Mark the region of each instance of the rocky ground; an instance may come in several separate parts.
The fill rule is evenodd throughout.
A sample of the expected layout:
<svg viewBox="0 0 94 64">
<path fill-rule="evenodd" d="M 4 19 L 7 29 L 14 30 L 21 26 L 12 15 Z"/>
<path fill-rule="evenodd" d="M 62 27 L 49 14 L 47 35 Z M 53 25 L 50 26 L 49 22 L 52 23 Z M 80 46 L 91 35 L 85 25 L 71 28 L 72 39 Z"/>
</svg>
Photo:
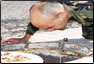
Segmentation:
<svg viewBox="0 0 94 64">
<path fill-rule="evenodd" d="M 1 28 L 2 38 L 17 37 L 21 37 L 22 36 L 23 37 L 25 32 L 27 28 L 26 26 L 28 25 L 29 21 L 29 8 L 35 3 L 37 2 L 35 1 L 30 1 L 32 2 L 28 1 L 1 1 Z"/>
</svg>

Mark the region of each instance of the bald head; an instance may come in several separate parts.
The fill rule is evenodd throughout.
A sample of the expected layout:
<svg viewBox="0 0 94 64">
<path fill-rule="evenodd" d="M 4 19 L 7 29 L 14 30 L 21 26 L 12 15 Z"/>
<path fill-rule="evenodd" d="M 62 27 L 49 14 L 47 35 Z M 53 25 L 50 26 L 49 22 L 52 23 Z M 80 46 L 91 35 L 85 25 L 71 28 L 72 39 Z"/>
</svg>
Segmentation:
<svg viewBox="0 0 94 64">
<path fill-rule="evenodd" d="M 45 15 L 46 15 L 50 16 L 48 15 L 57 16 L 59 12 L 63 12 L 64 10 L 63 4 L 62 6 L 60 3 L 56 2 L 43 2 L 43 3 L 39 8 L 39 9 L 41 12 L 42 13 Z"/>
<path fill-rule="evenodd" d="M 36 4 L 35 4 L 32 9 L 32 11 L 30 11 L 30 16 L 32 24 L 36 26 L 37 27 L 41 26 L 41 28 L 43 24 L 44 25 L 46 26 L 42 28 L 44 28 L 48 26 L 49 23 L 50 25 L 54 22 L 52 20 L 57 17 L 57 14 L 62 11 L 64 11 L 64 10 L 63 6 L 59 3 L 55 2 L 40 2 Z"/>
<path fill-rule="evenodd" d="M 49 17 L 45 15 L 42 13 L 41 12 L 39 8 L 40 6 L 41 8 L 41 3 L 38 3 L 34 6 L 33 6 L 32 10 L 30 12 L 30 17 L 31 23 L 35 26 L 39 28 L 42 28 L 42 26 L 46 25 L 45 26 L 44 28 L 43 26 L 43 30 L 47 25 L 47 23 L 48 25 L 50 21 L 47 19 L 50 19 L 51 21 L 52 17 L 51 16 Z M 42 4 L 43 4 L 43 3 L 42 2 Z"/>
<path fill-rule="evenodd" d="M 32 10 L 30 11 L 30 19 L 32 24 L 34 25 L 35 27 L 42 28 L 42 29 L 47 29 L 47 28 L 52 27 L 55 25 L 56 22 L 56 20 L 58 20 L 58 22 L 60 21 L 61 24 L 62 18 L 61 17 L 60 18 L 58 14 L 61 13 L 61 12 L 64 13 L 64 11 L 65 9 L 64 9 L 63 5 L 60 4 L 60 3 L 57 2 L 40 2 L 34 5 L 34 6 L 32 7 Z M 58 17 L 59 17 L 59 18 Z M 58 19 L 57 19 L 58 18 Z"/>
</svg>

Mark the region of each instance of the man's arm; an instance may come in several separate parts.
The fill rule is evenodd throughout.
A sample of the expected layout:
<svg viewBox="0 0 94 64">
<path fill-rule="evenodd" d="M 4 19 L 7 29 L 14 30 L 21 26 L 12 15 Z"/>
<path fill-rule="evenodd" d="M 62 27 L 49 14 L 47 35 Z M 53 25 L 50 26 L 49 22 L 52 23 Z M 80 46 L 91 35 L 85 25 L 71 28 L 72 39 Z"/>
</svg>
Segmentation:
<svg viewBox="0 0 94 64">
<path fill-rule="evenodd" d="M 26 33 L 24 37 L 22 38 L 13 38 L 5 40 L 1 40 L 1 44 L 4 44 L 6 42 L 9 44 L 22 43 L 27 42 L 29 39 L 39 28 L 34 27 L 30 22 L 27 27 Z"/>
<path fill-rule="evenodd" d="M 3 44 L 7 42 L 8 44 L 12 44 L 21 43 L 27 42 L 32 35 L 26 33 L 24 37 L 22 38 L 12 38 L 5 40 L 1 40 L 1 44 Z"/>
</svg>

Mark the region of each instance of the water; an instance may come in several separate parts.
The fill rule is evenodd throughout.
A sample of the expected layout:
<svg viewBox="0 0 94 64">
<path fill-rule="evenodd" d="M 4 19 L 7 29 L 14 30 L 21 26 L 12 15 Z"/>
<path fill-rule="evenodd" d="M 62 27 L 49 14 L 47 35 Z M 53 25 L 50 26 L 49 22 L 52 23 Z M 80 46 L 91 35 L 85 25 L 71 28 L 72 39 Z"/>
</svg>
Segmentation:
<svg viewBox="0 0 94 64">
<path fill-rule="evenodd" d="M 60 50 L 62 51 L 64 47 L 64 43 L 60 42 L 59 45 Z M 60 59 L 60 63 L 62 63 L 62 54 L 60 54 L 59 59 Z"/>
<path fill-rule="evenodd" d="M 68 41 L 68 38 L 64 38 L 63 40 L 64 41 L 59 43 L 59 47 L 61 51 L 65 49 L 64 48 L 65 43 L 69 42 Z M 62 53 L 59 58 L 60 59 L 60 63 L 62 63 Z"/>
</svg>

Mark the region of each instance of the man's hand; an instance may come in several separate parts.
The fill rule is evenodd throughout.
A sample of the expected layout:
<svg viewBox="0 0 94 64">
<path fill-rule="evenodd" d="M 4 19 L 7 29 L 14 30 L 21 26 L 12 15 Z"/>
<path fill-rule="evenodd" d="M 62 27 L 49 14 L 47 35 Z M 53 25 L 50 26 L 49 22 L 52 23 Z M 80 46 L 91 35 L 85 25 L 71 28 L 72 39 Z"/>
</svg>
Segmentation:
<svg viewBox="0 0 94 64">
<path fill-rule="evenodd" d="M 7 40 L 1 40 L 1 44 L 5 44 L 3 43 Z"/>
<path fill-rule="evenodd" d="M 7 43 L 10 44 L 21 43 L 27 42 L 22 38 L 10 38 L 12 39 L 2 40 L 1 39 L 1 44 Z"/>
<path fill-rule="evenodd" d="M 28 41 L 31 36 L 30 34 L 26 34 L 23 38 L 13 38 L 5 40 L 1 40 L 1 44 L 7 43 L 10 44 L 23 43 L 27 41 Z"/>
</svg>

